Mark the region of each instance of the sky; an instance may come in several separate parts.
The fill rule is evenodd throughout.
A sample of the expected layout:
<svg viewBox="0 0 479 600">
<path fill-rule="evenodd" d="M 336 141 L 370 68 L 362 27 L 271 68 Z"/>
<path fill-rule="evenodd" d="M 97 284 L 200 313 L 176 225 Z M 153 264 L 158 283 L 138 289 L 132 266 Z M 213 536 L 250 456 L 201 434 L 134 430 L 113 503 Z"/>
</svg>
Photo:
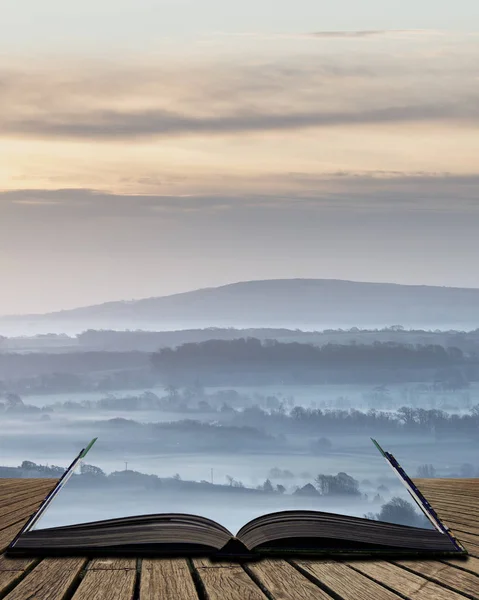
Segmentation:
<svg viewBox="0 0 479 600">
<path fill-rule="evenodd" d="M 348 0 L 244 1 L 235 4 L 217 0 L 84 0 L 74 5 L 60 0 L 2 0 L 0 30 L 0 314 L 43 312 L 113 300 L 155 296 L 250 279 L 308 277 L 478 287 L 479 225 L 479 38 L 477 1 Z"/>
</svg>

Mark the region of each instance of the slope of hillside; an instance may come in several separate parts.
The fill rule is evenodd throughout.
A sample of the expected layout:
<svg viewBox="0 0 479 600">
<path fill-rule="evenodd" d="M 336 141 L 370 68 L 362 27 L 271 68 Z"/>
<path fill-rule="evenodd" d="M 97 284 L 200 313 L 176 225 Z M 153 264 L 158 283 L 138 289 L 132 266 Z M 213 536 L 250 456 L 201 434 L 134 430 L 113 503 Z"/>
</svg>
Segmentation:
<svg viewBox="0 0 479 600">
<path fill-rule="evenodd" d="M 361 327 L 380 327 L 397 324 L 407 327 L 474 329 L 479 326 L 479 289 L 420 286 L 313 279 L 286 279 L 243 282 L 163 297 L 124 302 L 120 301 L 42 315 L 3 317 L 0 321 L 0 331 L 6 335 L 21 329 L 26 333 L 53 331 L 75 332 L 90 328 L 173 330 L 185 328 L 220 327 L 282 327 L 310 329 Z"/>
</svg>

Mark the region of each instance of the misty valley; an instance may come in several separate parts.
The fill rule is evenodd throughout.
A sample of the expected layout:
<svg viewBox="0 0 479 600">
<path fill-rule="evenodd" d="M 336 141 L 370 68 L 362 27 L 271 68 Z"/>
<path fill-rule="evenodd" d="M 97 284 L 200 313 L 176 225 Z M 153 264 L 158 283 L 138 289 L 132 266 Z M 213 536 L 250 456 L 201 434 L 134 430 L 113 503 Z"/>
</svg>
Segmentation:
<svg viewBox="0 0 479 600">
<path fill-rule="evenodd" d="M 479 373 L 475 347 L 416 343 L 418 334 L 397 328 L 389 331 L 390 340 L 377 341 L 371 332 L 352 331 L 349 343 L 327 342 L 301 343 L 301 332 L 296 332 L 294 341 L 264 339 L 242 338 L 188 341 L 150 353 L 140 349 L 95 351 L 74 349 L 46 351 L 41 343 L 52 340 L 23 338 L 24 348 L 0 353 L 1 477 L 60 477 L 72 456 L 92 437 L 100 438 L 80 473 L 69 483 L 41 523 L 43 527 L 144 513 L 169 512 L 200 513 L 236 530 L 252 518 L 268 512 L 297 509 L 318 510 L 426 526 L 393 473 L 388 471 L 369 440 L 375 436 L 396 456 L 412 477 L 470 477 L 479 475 Z M 458 332 L 441 335 L 457 342 Z M 130 332 L 130 345 L 137 334 Z"/>
</svg>

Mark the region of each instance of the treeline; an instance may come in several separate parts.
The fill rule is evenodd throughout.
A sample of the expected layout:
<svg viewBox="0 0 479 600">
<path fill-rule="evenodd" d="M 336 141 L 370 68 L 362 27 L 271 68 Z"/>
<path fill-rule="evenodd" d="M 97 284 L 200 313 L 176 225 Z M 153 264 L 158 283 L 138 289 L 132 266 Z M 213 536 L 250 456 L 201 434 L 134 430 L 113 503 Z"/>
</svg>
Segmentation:
<svg viewBox="0 0 479 600">
<path fill-rule="evenodd" d="M 39 375 L 55 373 L 81 374 L 98 371 L 105 371 L 115 369 L 128 369 L 148 366 L 149 355 L 141 352 L 105 352 L 95 351 L 93 352 L 45 353 L 0 353 L 0 379 L 13 379 L 23 377 L 34 377 Z"/>
<path fill-rule="evenodd" d="M 320 346 L 330 343 L 349 344 L 355 343 L 370 344 L 376 342 L 393 342 L 403 344 L 430 344 L 448 347 L 455 346 L 467 352 L 479 352 L 479 329 L 472 331 L 436 331 L 416 329 L 406 329 L 398 325 L 377 329 L 365 329 L 354 327 L 347 329 L 331 329 L 319 331 L 305 331 L 282 328 L 212 328 L 166 331 L 122 330 L 124 331 L 90 329 L 73 337 L 62 334 L 53 334 L 7 338 L 0 335 L 0 352 L 42 352 L 101 351 L 122 352 L 131 351 L 154 352 L 164 347 L 175 347 L 187 343 L 197 343 L 213 339 L 230 340 L 252 337 L 262 340 L 273 339 L 284 342 L 293 342 L 308 343 Z"/>
<path fill-rule="evenodd" d="M 451 347 L 447 348 L 437 345 L 409 345 L 393 343 L 357 344 L 346 345 L 328 344 L 321 347 L 293 342 L 281 343 L 275 340 L 262 341 L 255 338 L 228 341 L 222 340 L 210 340 L 205 342 L 184 344 L 176 348 L 165 348 L 152 355 L 151 361 L 154 368 L 164 380 L 179 385 L 185 385 L 200 379 L 204 385 L 235 383 L 263 384 L 275 382 L 292 383 L 332 383 L 343 382 L 358 383 L 410 381 L 429 379 L 452 380 L 451 389 L 460 389 L 469 381 L 479 379 L 479 364 L 476 356 L 466 356 L 461 349 Z"/>
<path fill-rule="evenodd" d="M 308 433 L 312 435 L 349 434 L 363 434 L 367 436 L 376 432 L 393 433 L 408 435 L 417 434 L 430 434 L 442 439 L 466 437 L 479 442 L 479 404 L 465 414 L 449 414 L 440 410 L 403 407 L 395 411 L 381 411 L 371 410 L 364 412 L 355 409 L 345 410 L 324 410 L 296 406 L 288 414 L 283 410 L 268 412 L 256 407 L 248 408 L 236 413 L 231 422 L 237 424 L 252 424 L 272 433 L 287 432 Z"/>
<path fill-rule="evenodd" d="M 198 452 L 206 453 L 237 452 L 244 453 L 277 451 L 285 446 L 283 436 L 274 436 L 263 431 L 252 425 L 222 425 L 218 423 L 208 423 L 195 420 L 184 420 L 171 422 L 143 423 L 133 420 L 121 418 L 116 418 L 107 420 L 82 422 L 76 421 L 74 425 L 75 429 L 85 426 L 90 430 L 95 430 L 102 439 L 108 440 L 108 446 L 114 451 L 123 447 L 127 443 L 132 452 L 149 452 L 153 449 L 159 452 L 184 453 Z"/>
</svg>

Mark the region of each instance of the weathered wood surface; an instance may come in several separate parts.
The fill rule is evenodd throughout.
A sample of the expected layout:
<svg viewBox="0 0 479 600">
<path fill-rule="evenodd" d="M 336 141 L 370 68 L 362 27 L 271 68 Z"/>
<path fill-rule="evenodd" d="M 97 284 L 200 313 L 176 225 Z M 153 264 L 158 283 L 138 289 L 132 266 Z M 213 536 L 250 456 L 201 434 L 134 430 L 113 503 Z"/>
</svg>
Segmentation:
<svg viewBox="0 0 479 600">
<path fill-rule="evenodd" d="M 198 596 L 189 564 L 185 559 L 168 560 L 154 559 L 142 560 L 139 596 L 139 600 L 197 600 Z"/>
<path fill-rule="evenodd" d="M 470 552 L 468 559 L 378 561 L 340 561 L 324 560 L 306 561 L 266 560 L 243 565 L 235 563 L 180 559 L 175 560 L 119 558 L 10 559 L 1 553 L 55 484 L 54 480 L 0 480 L 0 600 L 267 600 L 457 600 L 466 598 L 479 600 L 479 480 L 416 480 L 418 485 L 441 517 Z"/>
<path fill-rule="evenodd" d="M 95 563 L 92 567 L 87 569 L 84 576 L 81 581 L 73 596 L 73 600 L 132 600 L 134 595 L 135 586 L 137 578 L 136 561 L 133 561 L 133 569 L 132 566 L 132 561 L 126 561 L 122 559 L 117 560 L 103 561 L 92 561 Z"/>
<path fill-rule="evenodd" d="M 205 590 L 206 597 L 210 600 L 236 600 L 240 598 L 247 600 L 265 600 L 265 596 L 261 589 L 251 578 L 247 573 L 242 566 L 234 563 L 225 563 L 219 564 L 211 563 L 206 560 L 194 560 L 194 565 L 203 589 Z"/>
<path fill-rule="evenodd" d="M 461 600 L 462 596 L 460 594 L 445 588 L 440 585 L 396 565 L 385 562 L 382 563 L 374 562 L 359 561 L 350 563 L 351 568 L 375 580 L 412 600 Z"/>
</svg>

